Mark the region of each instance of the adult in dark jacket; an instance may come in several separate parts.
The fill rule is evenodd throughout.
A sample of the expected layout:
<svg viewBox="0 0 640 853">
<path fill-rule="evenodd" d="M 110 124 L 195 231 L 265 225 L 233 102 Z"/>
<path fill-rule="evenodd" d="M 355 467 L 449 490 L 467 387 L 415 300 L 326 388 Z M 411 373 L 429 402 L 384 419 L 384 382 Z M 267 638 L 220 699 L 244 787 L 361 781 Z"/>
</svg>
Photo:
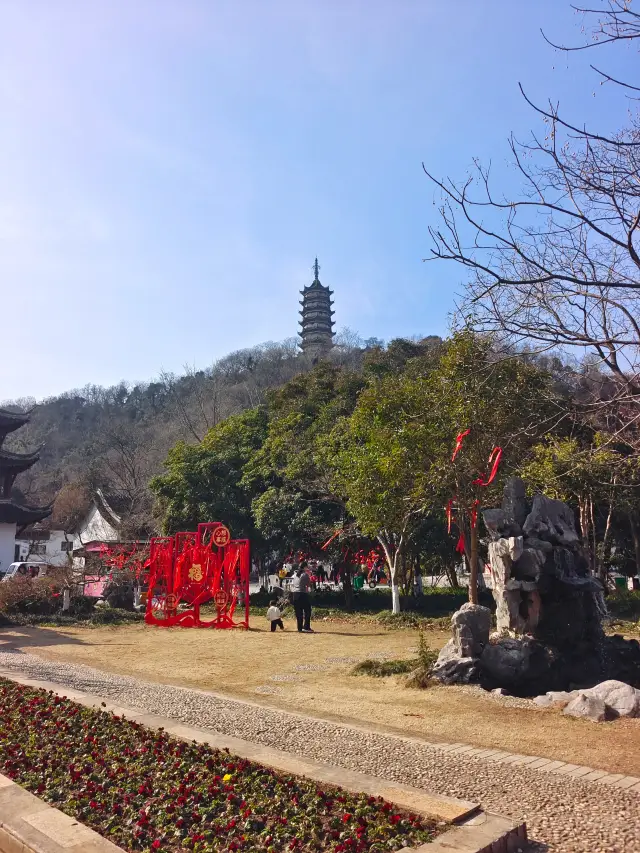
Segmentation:
<svg viewBox="0 0 640 853">
<path fill-rule="evenodd" d="M 307 572 L 307 563 L 303 562 L 295 570 L 290 586 L 290 590 L 294 609 L 296 616 L 298 632 L 309 633 L 314 633 L 310 627 L 311 609 L 311 603 L 309 590 L 311 586 L 311 579 Z"/>
</svg>

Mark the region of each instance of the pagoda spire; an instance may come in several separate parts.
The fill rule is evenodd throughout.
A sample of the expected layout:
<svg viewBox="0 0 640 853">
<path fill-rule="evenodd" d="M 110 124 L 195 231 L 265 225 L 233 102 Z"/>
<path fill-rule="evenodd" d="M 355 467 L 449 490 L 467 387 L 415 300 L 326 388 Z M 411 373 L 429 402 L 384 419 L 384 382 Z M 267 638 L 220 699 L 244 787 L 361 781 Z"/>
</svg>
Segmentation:
<svg viewBox="0 0 640 853">
<path fill-rule="evenodd" d="M 333 347 L 333 303 L 331 290 L 320 283 L 319 276 L 320 267 L 316 256 L 312 269 L 314 273 L 314 279 L 312 283 L 301 291 L 302 299 L 300 342 L 300 347 L 305 355 L 309 356 L 314 360 L 324 357 Z"/>
</svg>

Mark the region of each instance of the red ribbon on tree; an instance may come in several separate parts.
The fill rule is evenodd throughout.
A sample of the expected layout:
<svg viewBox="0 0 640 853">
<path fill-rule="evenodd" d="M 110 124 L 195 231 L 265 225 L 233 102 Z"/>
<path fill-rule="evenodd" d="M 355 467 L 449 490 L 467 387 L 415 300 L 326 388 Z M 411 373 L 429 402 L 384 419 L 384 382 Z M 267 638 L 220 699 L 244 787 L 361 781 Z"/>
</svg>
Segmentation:
<svg viewBox="0 0 640 853">
<path fill-rule="evenodd" d="M 466 429 L 457 435 L 456 440 L 456 444 L 452 456 L 451 461 L 453 462 L 455 459 L 462 446 L 464 438 L 470 433 L 471 429 Z"/>
<path fill-rule="evenodd" d="M 331 542 L 338 537 L 341 531 L 342 530 L 338 530 L 321 546 L 321 550 L 326 550 L 326 549 Z"/>
<path fill-rule="evenodd" d="M 447 504 L 445 509 L 447 521 L 447 532 L 451 534 L 451 527 L 453 515 L 453 505 L 455 498 L 449 500 Z"/>
<path fill-rule="evenodd" d="M 477 485 L 483 487 L 487 486 L 495 479 L 500 463 L 503 451 L 501 447 L 495 446 L 494 447 L 488 459 L 488 465 L 490 468 L 490 472 L 488 478 L 484 479 L 485 475 L 484 474 L 472 481 L 472 485 Z"/>
<path fill-rule="evenodd" d="M 498 446 L 494 446 L 488 460 L 489 475 L 483 474 L 472 481 L 472 485 L 485 487 L 492 483 L 496 476 L 501 460 L 503 452 L 502 448 Z M 465 437 L 470 433 L 471 429 L 466 429 L 458 434 L 456 438 L 456 442 L 451 461 L 453 462 L 461 449 Z M 472 529 L 477 526 L 478 508 L 480 502 L 477 498 L 469 511 L 470 520 Z M 447 525 L 448 533 L 451 533 L 451 528 L 453 513 L 453 503 L 455 498 L 448 501 L 445 509 L 447 520 Z M 464 537 L 462 531 L 455 549 L 458 553 L 464 553 Z"/>
</svg>

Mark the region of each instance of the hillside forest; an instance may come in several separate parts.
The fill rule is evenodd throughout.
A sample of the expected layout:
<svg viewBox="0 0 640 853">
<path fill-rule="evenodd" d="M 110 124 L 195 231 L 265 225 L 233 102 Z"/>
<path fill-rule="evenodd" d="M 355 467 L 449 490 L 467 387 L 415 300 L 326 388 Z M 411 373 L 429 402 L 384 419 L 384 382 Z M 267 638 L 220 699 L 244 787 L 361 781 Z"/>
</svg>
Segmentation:
<svg viewBox="0 0 640 853">
<path fill-rule="evenodd" d="M 518 473 L 530 487 L 572 504 L 593 571 L 604 578 L 611 569 L 634 575 L 640 566 L 640 521 L 637 497 L 640 473 L 634 448 L 611 422 L 608 409 L 589 405 L 607 386 L 607 378 L 597 366 L 521 351 L 508 354 L 489 337 L 463 329 L 447 339 L 399 340 L 337 347 L 331 359 L 310 365 L 288 342 L 233 354 L 207 371 L 135 387 L 95 388 L 49 400 L 35 407 L 30 424 L 17 434 L 25 446 L 44 442 L 41 460 L 18 485 L 32 503 L 56 497 L 50 524 L 72 525 L 86 509 L 94 488 L 116 495 L 127 504 L 125 537 L 192 529 L 201 521 L 223 520 L 237 537 L 249 537 L 255 557 L 263 564 L 296 552 L 320 554 L 320 546 L 334 536 L 325 554 L 334 561 L 348 561 L 346 554 L 374 547 L 382 550 L 398 596 L 411 590 L 414 574 L 445 574 L 455 584 L 456 544 L 461 535 L 468 558 L 472 545 L 471 513 L 478 500 L 484 508 L 498 504 L 505 479 Z M 487 472 L 487 462 L 495 445 L 503 449 L 496 479 L 486 488 L 473 482 Z M 455 495 L 454 522 L 449 531 L 444 508 Z M 457 435 L 468 429 L 462 452 L 451 458 Z"/>
</svg>

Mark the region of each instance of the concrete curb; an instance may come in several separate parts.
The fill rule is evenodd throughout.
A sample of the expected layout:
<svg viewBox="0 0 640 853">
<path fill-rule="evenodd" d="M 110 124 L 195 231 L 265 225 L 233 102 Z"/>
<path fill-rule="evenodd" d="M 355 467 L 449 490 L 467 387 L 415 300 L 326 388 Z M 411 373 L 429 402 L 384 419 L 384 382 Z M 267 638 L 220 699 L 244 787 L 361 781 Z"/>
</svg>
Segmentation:
<svg viewBox="0 0 640 853">
<path fill-rule="evenodd" d="M 121 849 L 94 831 L 55 808 L 50 806 L 15 783 L 7 777 L 0 774 L 0 853 L 122 853 Z"/>
<path fill-rule="evenodd" d="M 139 709 L 125 708 L 99 696 L 65 688 L 58 684 L 0 672 L 2 676 L 21 684 L 53 692 L 85 706 L 114 713 L 153 729 L 162 728 L 169 734 L 180 739 L 205 743 L 219 750 L 227 749 L 234 754 L 281 771 L 305 777 L 321 783 L 335 785 L 357 793 L 363 792 L 386 799 L 401 808 L 456 825 L 433 841 L 413 850 L 429 853 L 513 853 L 527 843 L 526 825 L 501 816 L 483 812 L 478 804 L 454 798 L 439 796 L 411 786 L 403 786 L 391 781 L 297 756 L 248 741 L 181 724 L 172 719 L 148 713 Z M 5 849 L 0 837 L 0 853 L 41 853 L 41 848 L 25 846 Z M 39 803 L 41 808 L 56 812 L 68 822 L 72 819 L 42 802 L 7 779 L 7 783 Z M 95 849 L 96 853 L 121 850 L 99 836 L 110 847 Z M 72 847 L 68 844 L 66 849 L 95 853 L 93 847 Z M 2 790 L 0 783 L 0 823 L 3 827 Z M 42 848 L 42 853 L 58 853 L 57 847 Z M 78 831 L 95 833 L 77 822 Z"/>
</svg>

